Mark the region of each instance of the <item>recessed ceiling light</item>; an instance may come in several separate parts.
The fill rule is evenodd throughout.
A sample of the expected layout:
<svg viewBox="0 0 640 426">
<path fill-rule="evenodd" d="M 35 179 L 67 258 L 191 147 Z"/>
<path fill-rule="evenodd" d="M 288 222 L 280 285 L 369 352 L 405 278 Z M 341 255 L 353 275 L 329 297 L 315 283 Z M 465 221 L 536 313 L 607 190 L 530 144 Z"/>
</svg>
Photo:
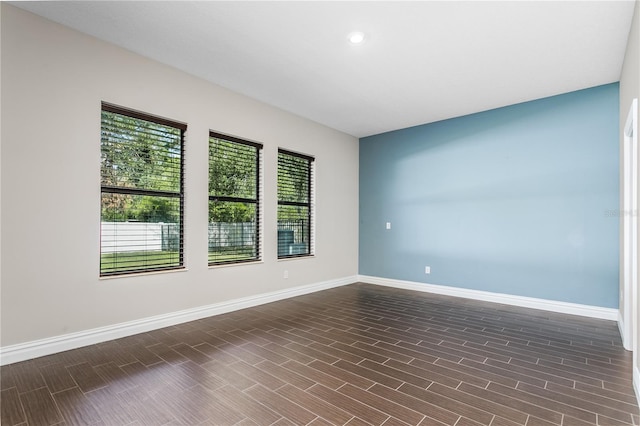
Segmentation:
<svg viewBox="0 0 640 426">
<path fill-rule="evenodd" d="M 365 37 L 364 33 L 357 31 L 353 32 L 348 35 L 348 39 L 350 43 L 356 45 L 361 44 L 365 41 Z"/>
</svg>

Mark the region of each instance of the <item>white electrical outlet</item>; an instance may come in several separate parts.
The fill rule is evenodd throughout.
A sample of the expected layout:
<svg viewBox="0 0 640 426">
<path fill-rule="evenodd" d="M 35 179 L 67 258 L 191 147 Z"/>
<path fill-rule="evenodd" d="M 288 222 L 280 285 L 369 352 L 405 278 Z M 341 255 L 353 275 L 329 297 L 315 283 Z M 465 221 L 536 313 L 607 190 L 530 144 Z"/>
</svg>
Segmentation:
<svg viewBox="0 0 640 426">
<path fill-rule="evenodd" d="M 431 273 L 431 269 L 430 266 L 425 266 L 425 274 L 429 274 Z"/>
<path fill-rule="evenodd" d="M 289 274 L 287 269 L 286 271 L 285 269 L 283 276 L 284 279 L 288 279 Z"/>
<path fill-rule="evenodd" d="M 391 222 L 386 222 L 386 228 L 387 230 L 391 229 Z"/>
</svg>

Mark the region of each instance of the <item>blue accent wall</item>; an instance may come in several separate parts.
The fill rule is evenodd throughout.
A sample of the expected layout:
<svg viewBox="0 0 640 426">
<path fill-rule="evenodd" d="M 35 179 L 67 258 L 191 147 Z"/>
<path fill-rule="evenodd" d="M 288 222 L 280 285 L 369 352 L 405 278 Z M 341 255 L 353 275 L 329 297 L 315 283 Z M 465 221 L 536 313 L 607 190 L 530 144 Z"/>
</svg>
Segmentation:
<svg viewBox="0 0 640 426">
<path fill-rule="evenodd" d="M 359 274 L 613 308 L 618 308 L 619 248 L 619 86 L 615 83 L 448 120 L 367 137 L 360 140 L 360 219 Z M 425 266 L 431 266 L 431 274 L 425 274 Z"/>
</svg>

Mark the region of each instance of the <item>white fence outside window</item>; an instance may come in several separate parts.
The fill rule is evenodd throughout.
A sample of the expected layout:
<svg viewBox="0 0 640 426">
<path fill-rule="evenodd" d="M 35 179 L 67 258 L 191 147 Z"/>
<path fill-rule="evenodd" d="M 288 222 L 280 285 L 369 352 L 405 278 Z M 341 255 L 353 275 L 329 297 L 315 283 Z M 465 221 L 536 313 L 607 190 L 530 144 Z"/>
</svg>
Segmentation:
<svg viewBox="0 0 640 426">
<path fill-rule="evenodd" d="M 175 223 L 122 222 L 101 222 L 101 253 L 131 252 L 179 250 L 179 225 Z"/>
</svg>

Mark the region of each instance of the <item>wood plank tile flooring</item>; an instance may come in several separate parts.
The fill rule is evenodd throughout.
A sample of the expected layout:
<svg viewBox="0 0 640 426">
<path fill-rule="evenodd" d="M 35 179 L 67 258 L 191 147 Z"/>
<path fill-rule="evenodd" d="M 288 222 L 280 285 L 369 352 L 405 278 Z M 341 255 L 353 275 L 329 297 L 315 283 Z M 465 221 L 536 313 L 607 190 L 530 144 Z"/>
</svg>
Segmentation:
<svg viewBox="0 0 640 426">
<path fill-rule="evenodd" d="M 526 426 L 640 425 L 638 406 L 632 387 L 631 353 L 622 349 L 617 323 L 363 284 L 354 284 L 10 365 L 1 368 L 1 425 L 236 425 L 240 426 L 271 425 L 385 425 Z"/>
</svg>

